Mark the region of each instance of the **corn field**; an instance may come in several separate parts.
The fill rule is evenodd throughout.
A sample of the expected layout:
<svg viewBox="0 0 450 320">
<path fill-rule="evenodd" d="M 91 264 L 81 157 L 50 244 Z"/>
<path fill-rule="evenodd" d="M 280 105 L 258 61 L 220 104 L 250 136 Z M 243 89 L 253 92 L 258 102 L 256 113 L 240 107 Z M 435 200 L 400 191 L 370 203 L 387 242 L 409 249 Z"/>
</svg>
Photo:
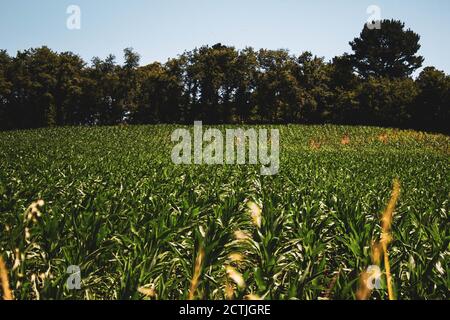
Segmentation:
<svg viewBox="0 0 450 320">
<path fill-rule="evenodd" d="M 0 255 L 5 263 L 3 268 L 13 299 L 270 299 L 449 299 L 449 201 L 450 183 L 449 168 L 450 140 L 448 136 L 409 131 L 364 127 L 275 125 L 280 131 L 280 170 L 276 176 L 260 176 L 260 165 L 174 165 L 171 161 L 171 134 L 178 126 L 157 126 L 75 127 L 5 132 L 0 132 Z M 381 271 L 379 288 L 361 293 L 365 272 L 370 265 L 378 265 Z M 67 284 L 69 266 L 80 266 L 81 288 L 72 290 Z"/>
</svg>

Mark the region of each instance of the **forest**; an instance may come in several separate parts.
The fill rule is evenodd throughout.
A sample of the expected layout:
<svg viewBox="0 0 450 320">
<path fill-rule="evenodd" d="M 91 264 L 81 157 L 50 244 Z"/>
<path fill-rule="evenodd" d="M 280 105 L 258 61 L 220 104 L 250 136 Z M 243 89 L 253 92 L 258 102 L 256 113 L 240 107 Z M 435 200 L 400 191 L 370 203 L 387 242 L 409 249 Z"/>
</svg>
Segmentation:
<svg viewBox="0 0 450 320">
<path fill-rule="evenodd" d="M 434 67 L 422 67 L 426 58 L 419 55 L 421 37 L 398 20 L 382 20 L 380 29 L 370 29 L 365 25 L 359 36 L 350 42 L 351 51 L 328 61 L 309 52 L 294 54 L 285 49 L 270 50 L 248 47 L 239 50 L 219 43 L 212 46 L 206 45 L 183 53 L 163 63 L 157 62 L 140 66 L 140 55 L 131 48 L 124 49 L 124 64 L 118 64 L 113 54 L 103 59 L 94 57 L 89 64 L 73 52 L 56 52 L 45 46 L 17 52 L 16 56 L 11 56 L 4 50 L 0 50 L 0 130 L 24 129 L 59 126 L 175 123 L 191 124 L 196 120 L 209 124 L 322 124 L 362 125 L 403 128 L 448 133 L 450 97 L 450 76 Z"/>
</svg>

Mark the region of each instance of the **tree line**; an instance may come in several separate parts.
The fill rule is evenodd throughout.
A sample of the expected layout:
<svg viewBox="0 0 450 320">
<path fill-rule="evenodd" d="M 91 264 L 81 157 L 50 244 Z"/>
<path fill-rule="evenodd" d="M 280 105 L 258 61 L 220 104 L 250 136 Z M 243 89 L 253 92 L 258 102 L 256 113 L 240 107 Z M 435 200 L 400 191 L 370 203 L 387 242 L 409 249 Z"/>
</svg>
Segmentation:
<svg viewBox="0 0 450 320">
<path fill-rule="evenodd" d="M 9 56 L 5 50 L 0 51 L 0 129 L 4 130 L 73 125 L 98 125 L 176 123 L 192 124 L 195 119 L 210 124 L 294 123 L 309 124 L 325 123 L 386 126 L 448 132 L 450 97 L 450 76 L 432 67 L 426 67 L 415 80 L 412 76 L 425 60 L 418 54 L 420 37 L 398 20 L 382 20 L 380 29 L 371 30 L 366 25 L 359 36 L 349 43 L 353 51 L 327 61 L 308 52 L 295 55 L 286 50 L 256 50 L 250 47 L 240 50 L 220 44 L 202 47 L 187 51 L 163 64 L 158 62 L 140 67 L 140 55 L 130 48 L 124 49 L 124 63 L 119 65 L 112 54 L 105 59 L 93 58 L 89 65 L 79 56 L 71 52 L 58 53 L 45 46 L 18 52 L 15 57 Z"/>
</svg>

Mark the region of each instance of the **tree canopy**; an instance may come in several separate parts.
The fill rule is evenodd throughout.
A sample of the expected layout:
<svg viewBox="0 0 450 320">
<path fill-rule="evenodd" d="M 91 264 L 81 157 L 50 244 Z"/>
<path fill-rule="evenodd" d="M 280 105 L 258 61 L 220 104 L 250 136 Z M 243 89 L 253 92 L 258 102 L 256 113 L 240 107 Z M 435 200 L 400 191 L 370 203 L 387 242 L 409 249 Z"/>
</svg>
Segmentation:
<svg viewBox="0 0 450 320">
<path fill-rule="evenodd" d="M 140 56 L 131 47 L 124 50 L 124 63 L 119 65 L 112 54 L 104 59 L 94 58 L 89 64 L 72 52 L 57 53 L 45 46 L 18 52 L 13 58 L 4 51 L 0 51 L 0 129 L 34 128 L 48 126 L 79 125 L 101 125 L 161 123 L 192 123 L 195 119 L 209 123 L 331 123 L 407 127 L 448 132 L 450 77 L 434 68 L 425 68 L 416 80 L 411 77 L 412 73 L 422 65 L 423 58 L 417 55 L 420 37 L 399 21 L 384 20 L 380 30 L 364 27 L 360 36 L 351 43 L 354 52 L 333 58 L 329 62 L 308 52 L 293 54 L 286 50 L 255 49 L 248 47 L 241 50 L 220 44 L 195 48 L 163 63 L 158 62 L 140 66 Z"/>
<path fill-rule="evenodd" d="M 405 24 L 397 20 L 382 20 L 380 29 L 371 29 L 366 25 L 363 29 L 359 37 L 354 39 L 350 44 L 354 53 L 351 57 L 355 69 L 362 77 L 367 78 L 371 76 L 379 77 L 400 78 L 408 77 L 416 70 L 421 67 L 424 60 L 422 56 L 416 55 L 420 48 L 420 36 L 409 29 L 405 31 Z"/>
</svg>

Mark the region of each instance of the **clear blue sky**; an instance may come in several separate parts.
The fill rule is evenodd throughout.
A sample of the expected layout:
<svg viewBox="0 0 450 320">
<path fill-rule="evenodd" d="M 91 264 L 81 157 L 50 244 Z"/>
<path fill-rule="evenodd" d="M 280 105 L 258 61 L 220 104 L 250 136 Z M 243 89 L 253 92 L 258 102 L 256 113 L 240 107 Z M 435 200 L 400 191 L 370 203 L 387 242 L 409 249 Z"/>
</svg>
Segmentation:
<svg viewBox="0 0 450 320">
<path fill-rule="evenodd" d="M 351 51 L 348 42 L 358 35 L 368 17 L 366 10 L 368 6 L 374 4 L 380 6 L 382 18 L 395 18 L 404 21 L 406 25 L 421 35 L 421 54 L 426 57 L 425 65 L 433 65 L 450 74 L 450 1 L 445 0 L 266 0 L 0 0 L 0 48 L 7 49 L 10 54 L 14 54 L 19 50 L 45 45 L 57 51 L 72 51 L 79 54 L 88 61 L 94 56 L 105 57 L 110 53 L 117 55 L 118 61 L 122 62 L 122 50 L 126 47 L 132 47 L 142 55 L 141 64 L 157 61 L 165 62 L 168 58 L 202 45 L 220 43 L 241 48 L 248 46 L 273 49 L 285 48 L 296 54 L 308 50 L 327 59 Z M 81 30 L 70 30 L 66 29 L 67 7 L 72 4 L 81 6 Z"/>
</svg>

